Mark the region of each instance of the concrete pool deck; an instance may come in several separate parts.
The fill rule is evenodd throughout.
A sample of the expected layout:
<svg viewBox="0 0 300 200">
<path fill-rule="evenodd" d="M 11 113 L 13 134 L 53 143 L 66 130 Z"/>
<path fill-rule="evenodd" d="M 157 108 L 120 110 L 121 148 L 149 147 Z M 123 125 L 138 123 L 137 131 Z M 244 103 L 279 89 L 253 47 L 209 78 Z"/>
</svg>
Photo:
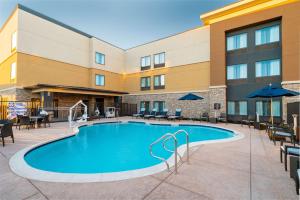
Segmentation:
<svg viewBox="0 0 300 200">
<path fill-rule="evenodd" d="M 179 166 L 177 175 L 166 171 L 161 173 L 149 176 L 127 180 L 104 183 L 56 183 L 36 181 L 19 177 L 12 172 L 9 166 L 9 159 L 18 151 L 31 145 L 60 137 L 68 135 L 72 132 L 67 123 L 55 123 L 49 128 L 32 129 L 30 130 L 23 129 L 20 131 L 14 129 L 15 141 L 12 145 L 10 138 L 6 138 L 6 147 L 0 147 L 0 199 L 118 199 L 299 199 L 296 194 L 294 182 L 289 176 L 289 172 L 285 172 L 283 164 L 280 163 L 279 156 L 279 145 L 275 146 L 269 140 L 264 131 L 259 131 L 238 125 L 230 124 L 218 124 L 219 127 L 233 129 L 243 133 L 245 137 L 239 140 L 225 143 L 204 144 L 199 147 L 195 148 L 191 151 L 190 164 L 184 163 Z M 199 124 L 199 122 L 190 122 L 192 123 Z M 184 121 L 181 123 L 186 123 L 189 121 Z"/>
</svg>

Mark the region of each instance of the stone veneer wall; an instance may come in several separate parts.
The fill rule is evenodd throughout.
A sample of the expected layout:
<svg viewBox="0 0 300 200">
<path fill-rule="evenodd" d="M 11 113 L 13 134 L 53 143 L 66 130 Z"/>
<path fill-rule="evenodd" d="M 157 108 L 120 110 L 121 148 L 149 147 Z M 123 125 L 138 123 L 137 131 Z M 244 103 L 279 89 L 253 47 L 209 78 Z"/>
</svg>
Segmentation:
<svg viewBox="0 0 300 200">
<path fill-rule="evenodd" d="M 200 114 L 204 112 L 209 112 L 209 93 L 208 91 L 206 92 L 196 92 L 192 93 L 195 94 L 204 98 L 203 100 L 187 101 L 183 101 L 177 100 L 181 97 L 187 94 L 188 93 L 173 93 L 155 94 L 151 94 L 131 95 L 127 95 L 123 96 L 123 103 L 127 103 L 136 104 L 138 105 L 138 111 L 140 108 L 140 102 L 143 101 L 150 101 L 150 109 L 154 108 L 153 107 L 153 102 L 156 101 L 165 101 L 165 105 L 169 110 L 169 114 L 174 114 L 177 107 L 182 109 L 182 115 L 185 117 L 199 118 Z"/>
<path fill-rule="evenodd" d="M 300 97 L 298 96 L 294 96 L 296 97 L 283 97 L 282 100 L 282 110 L 283 108 L 282 112 L 283 114 L 282 118 L 286 121 L 287 121 L 287 103 L 300 102 Z M 283 82 L 282 87 L 286 89 L 291 90 L 298 92 L 300 92 L 300 81 L 296 81 L 293 83 L 294 82 L 288 83 L 284 83 Z"/>
<path fill-rule="evenodd" d="M 214 86 L 209 88 L 209 103 L 210 117 L 214 117 L 216 112 L 217 117 L 218 115 L 219 117 L 220 113 L 226 113 L 226 86 Z M 220 103 L 221 105 L 221 109 L 216 111 L 214 109 L 214 104 L 216 103 Z"/>
<path fill-rule="evenodd" d="M 0 91 L 0 95 L 4 96 L 3 97 L 3 99 L 10 101 L 31 101 L 32 98 L 40 98 L 40 95 L 38 94 L 33 94 L 30 90 L 18 88 L 13 88 L 9 89 Z"/>
</svg>

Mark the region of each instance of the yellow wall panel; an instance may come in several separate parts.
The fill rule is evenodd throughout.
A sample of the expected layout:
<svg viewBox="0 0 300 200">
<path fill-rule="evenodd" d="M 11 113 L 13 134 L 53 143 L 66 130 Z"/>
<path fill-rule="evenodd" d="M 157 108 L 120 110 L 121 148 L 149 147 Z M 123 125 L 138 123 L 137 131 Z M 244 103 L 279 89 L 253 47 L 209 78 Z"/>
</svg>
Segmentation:
<svg viewBox="0 0 300 200">
<path fill-rule="evenodd" d="M 0 88 L 9 87 L 13 86 L 15 84 L 16 80 L 17 79 L 11 80 L 11 75 L 10 77 L 11 71 L 11 64 L 17 61 L 17 54 L 15 53 L 13 54 L 1 63 L 0 64 Z M 17 63 L 17 67 L 18 69 L 18 65 Z M 18 72 L 17 75 L 18 77 Z"/>
</svg>

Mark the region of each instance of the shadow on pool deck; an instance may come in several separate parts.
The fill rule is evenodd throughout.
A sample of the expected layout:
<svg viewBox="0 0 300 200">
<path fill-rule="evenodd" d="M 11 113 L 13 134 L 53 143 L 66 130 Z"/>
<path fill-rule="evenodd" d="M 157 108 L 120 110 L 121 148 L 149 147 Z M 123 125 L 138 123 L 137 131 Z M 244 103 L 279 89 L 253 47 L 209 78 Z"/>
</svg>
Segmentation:
<svg viewBox="0 0 300 200">
<path fill-rule="evenodd" d="M 279 145 L 275 146 L 269 140 L 263 131 L 259 131 L 232 124 L 220 124 L 218 126 L 239 131 L 246 135 L 243 139 L 236 141 L 224 143 L 208 144 L 200 146 L 192 151 L 190 164 L 184 163 L 179 165 L 179 173 L 176 175 L 170 172 L 164 172 L 150 176 L 128 180 L 105 183 L 57 183 L 43 182 L 25 179 L 16 175 L 10 170 L 8 162 L 10 157 L 22 148 L 44 141 L 67 135 L 71 132 L 67 123 L 55 123 L 49 128 L 45 128 L 28 130 L 24 129 L 20 131 L 14 129 L 16 143 L 12 144 L 7 138 L 5 148 L 0 147 L 0 199 L 111 199 L 226 199 L 298 199 L 295 190 L 295 186 L 293 181 L 289 176 L 289 172 L 285 172 L 284 168 L 279 159 Z M 130 118 L 120 118 L 125 120 Z M 200 122 L 191 122 L 198 124 Z"/>
</svg>

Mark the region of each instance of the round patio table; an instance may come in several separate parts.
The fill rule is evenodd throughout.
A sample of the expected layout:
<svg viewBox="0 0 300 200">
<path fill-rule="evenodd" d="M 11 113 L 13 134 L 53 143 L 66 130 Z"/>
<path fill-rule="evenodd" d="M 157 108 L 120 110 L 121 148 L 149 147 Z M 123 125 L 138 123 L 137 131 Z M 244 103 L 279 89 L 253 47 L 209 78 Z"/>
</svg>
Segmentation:
<svg viewBox="0 0 300 200">
<path fill-rule="evenodd" d="M 34 121 L 35 125 L 35 128 L 38 128 L 38 120 L 40 119 L 44 119 L 44 117 L 42 116 L 30 116 L 30 120 Z"/>
</svg>

